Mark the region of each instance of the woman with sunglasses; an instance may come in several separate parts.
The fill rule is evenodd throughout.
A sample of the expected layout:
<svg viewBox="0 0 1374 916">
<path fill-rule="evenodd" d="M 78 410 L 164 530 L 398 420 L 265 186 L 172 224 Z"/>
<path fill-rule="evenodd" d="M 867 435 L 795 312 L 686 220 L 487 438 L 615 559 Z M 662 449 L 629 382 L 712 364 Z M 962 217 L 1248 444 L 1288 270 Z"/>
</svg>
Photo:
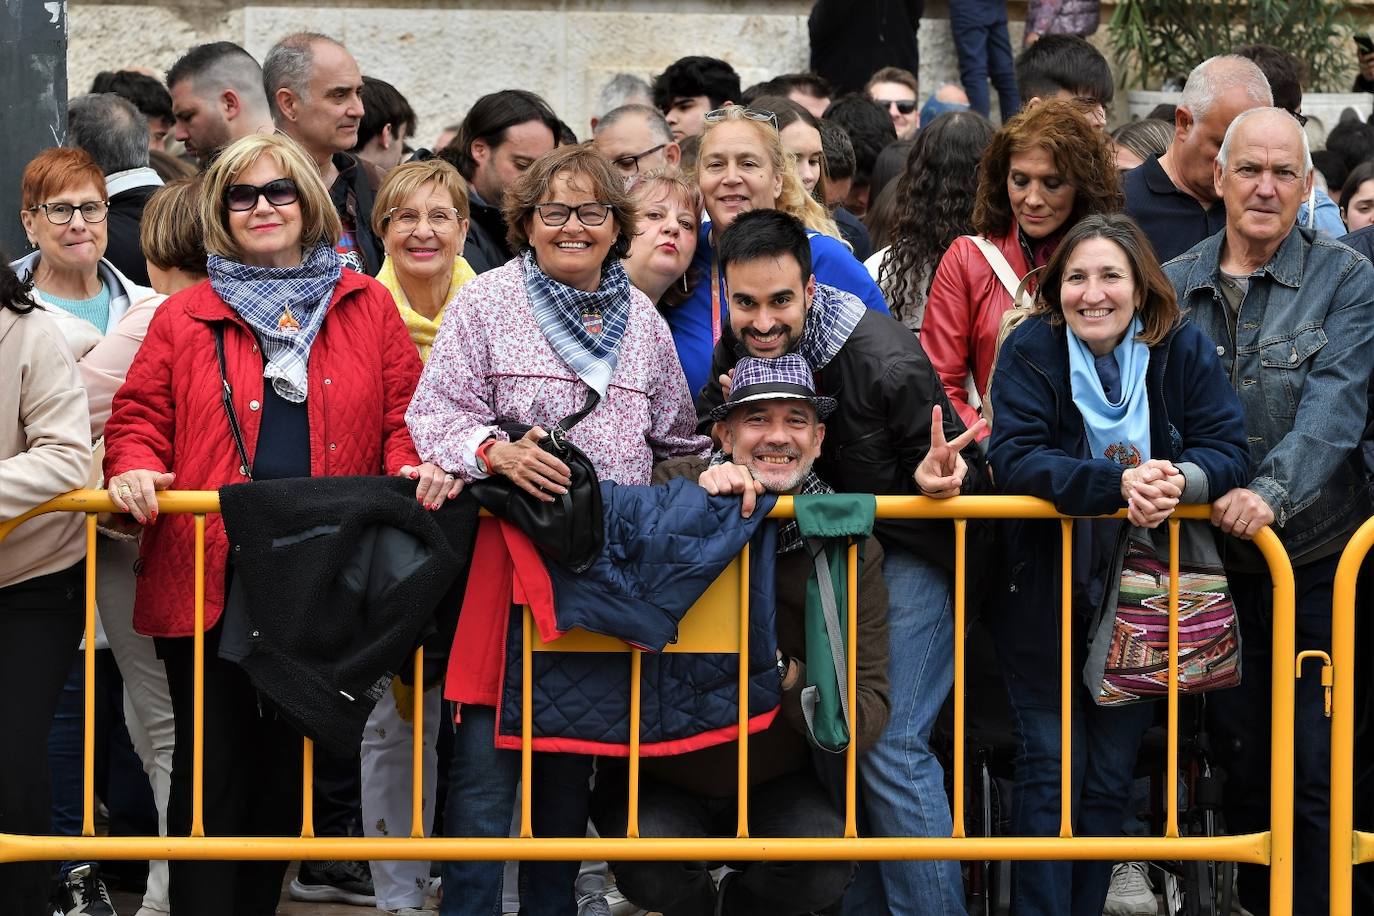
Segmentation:
<svg viewBox="0 0 1374 916">
<path fill-rule="evenodd" d="M 600 479 L 627 485 L 649 484 L 654 463 L 670 457 L 709 454 L 709 440 L 694 433 L 697 416 L 666 325 L 647 296 L 634 287 L 622 263 L 638 228 L 638 216 L 620 177 L 590 146 L 563 146 L 537 160 L 506 193 L 505 212 L 514 259 L 466 284 L 448 309 L 406 418 L 421 455 L 471 481 L 499 474 L 540 500 L 551 501 L 571 483 L 567 466 L 537 444 L 559 421 L 592 407 L 567 435 L 589 457 Z M 509 562 L 497 524 L 487 519 L 480 526 L 472 565 L 490 574 L 470 578 L 450 659 L 445 697 L 458 704 L 444 823 L 447 836 L 507 836 L 520 766 L 519 752 L 495 749 L 493 739 L 510 594 L 496 586 Z M 539 752 L 533 768 L 534 832 L 542 836 L 584 836 L 586 828 L 591 757 Z M 445 862 L 442 915 L 500 913 L 503 866 L 498 862 Z M 577 863 L 525 862 L 520 867 L 521 912 L 529 916 L 575 916 Z M 502 424 L 531 425 L 525 437 L 512 441 Z"/>
<path fill-rule="evenodd" d="M 29 244 L 37 250 L 10 265 L 18 275 L 32 283 L 36 301 L 88 321 L 101 336 L 111 330 L 131 305 L 154 294 L 153 290 L 130 281 L 106 259 L 108 202 L 104 176 L 100 168 L 84 150 L 58 147 L 41 151 L 25 168 L 21 182 L 21 220 Z"/>
<path fill-rule="evenodd" d="M 813 271 L 817 282 L 852 293 L 874 311 L 888 312 L 880 290 L 847 245 L 825 207 L 813 198 L 800 180 L 794 158 L 786 150 L 773 112 L 733 105 L 707 114 L 695 171 L 708 217 L 703 223 L 692 270 L 706 282 L 698 283 L 685 303 L 666 312 L 680 360 L 693 395 L 701 391 L 709 378 L 712 350 L 728 323 L 726 312 L 728 298 L 714 253 L 713 242 L 741 213 L 756 209 L 780 209 L 804 222 L 811 244 Z"/>
<path fill-rule="evenodd" d="M 375 280 L 343 268 L 335 247 L 340 231 L 339 219 L 315 166 L 293 142 L 281 135 L 252 135 L 228 147 L 205 174 L 199 201 L 210 279 L 175 294 L 159 307 L 114 402 L 106 430 L 106 482 L 113 503 L 144 526 L 134 613 L 135 629 L 153 638 L 166 669 L 177 724 L 168 815 L 168 834 L 187 836 L 192 820 L 194 601 L 191 564 L 195 555 L 194 519 L 185 514 L 159 519 L 157 490 L 208 490 L 253 480 L 322 476 L 397 474 L 417 480 L 417 500 L 430 509 L 457 494 L 457 481 L 436 466 L 420 464 L 403 418 L 420 371 L 420 361 L 390 294 Z M 301 736 L 261 700 L 242 669 L 217 654 L 231 558 L 220 517 L 211 515 L 205 531 L 204 826 L 207 835 L 292 835 L 300 830 Z M 230 916 L 266 916 L 275 912 L 287 862 L 170 862 L 170 901 L 172 912 Z"/>
</svg>

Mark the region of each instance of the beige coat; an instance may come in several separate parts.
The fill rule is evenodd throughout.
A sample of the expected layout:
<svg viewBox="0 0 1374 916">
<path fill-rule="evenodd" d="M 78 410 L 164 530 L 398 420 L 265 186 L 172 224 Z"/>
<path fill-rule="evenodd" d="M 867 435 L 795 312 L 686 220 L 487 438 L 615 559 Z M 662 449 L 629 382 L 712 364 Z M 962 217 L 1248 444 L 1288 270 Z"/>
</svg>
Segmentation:
<svg viewBox="0 0 1374 916">
<path fill-rule="evenodd" d="M 49 314 L 39 309 L 22 315 L 8 308 L 0 308 L 0 521 L 7 521 L 58 495 L 85 484 L 91 463 L 90 425 L 87 398 L 66 341 Z M 66 569 L 86 556 L 81 515 L 59 514 L 32 520 L 19 527 L 0 546 L 0 587 Z"/>
</svg>

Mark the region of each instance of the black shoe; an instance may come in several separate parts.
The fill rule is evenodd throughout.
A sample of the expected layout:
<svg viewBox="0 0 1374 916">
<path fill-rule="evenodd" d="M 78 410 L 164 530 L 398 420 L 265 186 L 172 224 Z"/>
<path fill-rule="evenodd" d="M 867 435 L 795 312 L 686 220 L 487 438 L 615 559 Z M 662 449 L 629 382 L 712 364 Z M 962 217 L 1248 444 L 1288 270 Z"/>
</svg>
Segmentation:
<svg viewBox="0 0 1374 916">
<path fill-rule="evenodd" d="M 100 877 L 99 865 L 92 862 L 74 866 L 60 881 L 57 898 L 57 909 L 64 916 L 117 916 L 106 888 Z"/>
<path fill-rule="evenodd" d="M 302 861 L 297 877 L 292 880 L 289 890 L 290 898 L 298 901 L 343 903 L 359 906 L 375 906 L 376 902 L 374 887 L 368 863 L 363 861 L 322 861 L 312 862 Z"/>
</svg>

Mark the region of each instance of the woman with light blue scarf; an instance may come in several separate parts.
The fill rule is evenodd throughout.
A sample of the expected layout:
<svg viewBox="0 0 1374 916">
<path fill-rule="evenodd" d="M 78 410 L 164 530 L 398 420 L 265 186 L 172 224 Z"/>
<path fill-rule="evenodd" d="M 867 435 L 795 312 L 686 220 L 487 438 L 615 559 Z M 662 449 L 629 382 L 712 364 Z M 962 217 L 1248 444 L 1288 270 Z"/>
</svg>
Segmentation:
<svg viewBox="0 0 1374 916">
<path fill-rule="evenodd" d="M 1128 509 L 1130 524 L 1151 529 L 1164 522 L 1178 504 L 1203 503 L 1245 482 L 1248 461 L 1241 408 L 1207 337 L 1181 317 L 1175 294 L 1138 226 L 1125 215 L 1097 215 L 1076 223 L 1046 267 L 1033 313 L 1003 343 L 990 391 L 995 411 L 988 456 L 1001 492 L 1049 499 L 1065 515 L 1097 516 Z M 1060 540 L 1056 521 L 1024 521 L 1004 525 L 1006 574 L 987 614 L 1007 685 L 1018 743 L 1012 834 L 1057 836 L 1060 823 L 1060 635 L 1075 673 L 1084 666 L 1091 620 L 1121 572 L 1116 548 L 1122 521 L 1081 521 L 1074 526 L 1073 559 L 1074 630 L 1060 634 Z M 1075 836 L 1120 835 L 1140 740 L 1154 716 L 1153 703 L 1099 708 L 1075 675 L 1072 721 L 1072 825 Z M 1019 916 L 1100 916 L 1113 869 L 1111 862 L 1023 862 L 1013 868 L 1012 911 Z"/>
</svg>

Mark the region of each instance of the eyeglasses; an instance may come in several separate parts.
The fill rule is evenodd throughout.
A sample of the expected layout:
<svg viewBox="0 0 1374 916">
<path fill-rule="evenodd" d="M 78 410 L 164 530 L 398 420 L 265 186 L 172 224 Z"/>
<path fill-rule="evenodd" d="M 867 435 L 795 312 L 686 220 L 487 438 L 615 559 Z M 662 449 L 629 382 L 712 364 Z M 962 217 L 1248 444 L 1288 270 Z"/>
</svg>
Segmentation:
<svg viewBox="0 0 1374 916">
<path fill-rule="evenodd" d="M 1301 127 L 1306 127 L 1309 121 L 1309 117 L 1299 112 L 1294 112 L 1293 115 Z"/>
<path fill-rule="evenodd" d="M 462 217 L 456 207 L 438 207 L 430 210 L 423 214 L 433 231 L 439 235 L 454 231 Z M 398 230 L 408 235 L 417 229 L 422 217 L 421 212 L 411 208 L 394 207 L 386 210 L 386 219 Z"/>
<path fill-rule="evenodd" d="M 292 179 L 283 178 L 271 181 L 264 185 L 259 186 L 248 184 L 234 184 L 227 187 L 224 193 L 225 206 L 231 211 L 245 211 L 254 209 L 260 197 L 265 197 L 270 205 L 279 207 L 297 202 L 299 198 L 297 185 Z"/>
<path fill-rule="evenodd" d="M 778 130 L 778 124 L 776 114 L 770 111 L 739 106 L 727 106 L 707 112 L 702 119 L 707 123 L 717 123 L 729 119 L 729 112 L 733 110 L 741 111 L 744 118 L 758 122 L 771 124 L 774 129 Z"/>
<path fill-rule="evenodd" d="M 567 223 L 571 215 L 575 213 L 582 226 L 592 227 L 599 226 L 605 223 L 610 213 L 610 205 L 603 203 L 585 203 L 575 207 L 561 203 L 552 202 L 535 205 L 535 209 L 546 226 L 553 227 L 561 227 Z"/>
<path fill-rule="evenodd" d="M 108 201 L 90 201 L 75 205 L 67 203 L 44 203 L 28 208 L 30 212 L 40 210 L 44 212 L 48 221 L 55 225 L 66 225 L 71 221 L 75 213 L 79 211 L 85 223 L 90 224 L 104 222 L 108 213 Z"/>
<path fill-rule="evenodd" d="M 637 174 L 639 170 L 639 163 L 641 159 L 651 155 L 665 148 L 669 144 L 665 142 L 651 148 L 638 154 L 621 156 L 611 161 L 616 168 L 627 174 Z"/>
<path fill-rule="evenodd" d="M 916 110 L 917 104 L 916 100 L 911 100 L 903 99 L 897 100 L 873 99 L 877 104 L 885 108 L 895 106 L 900 114 L 905 115 L 910 115 Z"/>
</svg>

